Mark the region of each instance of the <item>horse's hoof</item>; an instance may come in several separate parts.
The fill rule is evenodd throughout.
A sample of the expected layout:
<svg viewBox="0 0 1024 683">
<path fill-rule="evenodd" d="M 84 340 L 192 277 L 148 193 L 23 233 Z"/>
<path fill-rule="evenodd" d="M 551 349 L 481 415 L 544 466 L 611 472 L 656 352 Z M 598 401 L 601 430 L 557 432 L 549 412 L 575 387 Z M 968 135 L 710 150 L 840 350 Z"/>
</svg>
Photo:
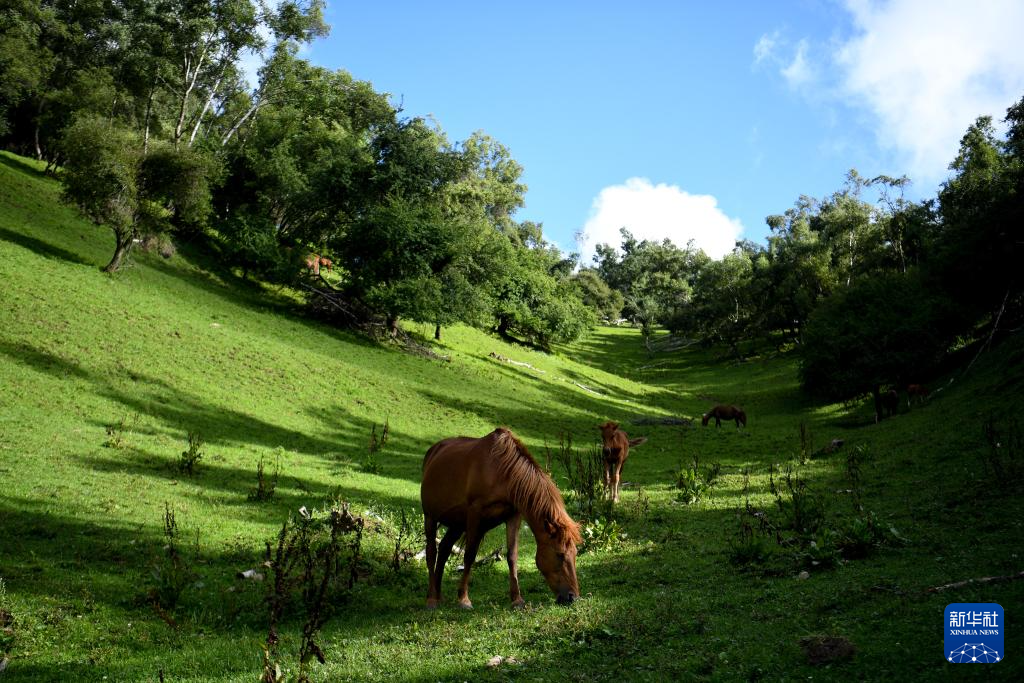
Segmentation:
<svg viewBox="0 0 1024 683">
<path fill-rule="evenodd" d="M 428 599 L 426 603 L 426 608 L 429 610 L 437 610 L 440 601 L 435 599 Z"/>
<path fill-rule="evenodd" d="M 524 599 L 520 598 L 517 600 L 512 602 L 511 606 L 513 610 L 521 610 L 525 609 L 526 604 Z"/>
<path fill-rule="evenodd" d="M 459 601 L 458 605 L 460 609 L 469 610 L 473 609 L 472 603 L 468 600 L 464 601 Z"/>
</svg>

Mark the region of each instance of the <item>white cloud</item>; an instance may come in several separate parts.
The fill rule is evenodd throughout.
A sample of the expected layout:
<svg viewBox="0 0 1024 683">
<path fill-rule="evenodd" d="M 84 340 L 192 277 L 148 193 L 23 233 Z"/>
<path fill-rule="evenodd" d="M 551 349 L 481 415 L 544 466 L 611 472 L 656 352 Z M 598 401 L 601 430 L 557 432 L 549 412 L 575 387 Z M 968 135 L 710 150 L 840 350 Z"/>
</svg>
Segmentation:
<svg viewBox="0 0 1024 683">
<path fill-rule="evenodd" d="M 801 40 L 798 44 L 796 53 L 793 58 L 790 64 L 781 70 L 781 73 L 790 85 L 791 87 L 798 88 L 811 81 L 814 74 L 811 66 L 807 60 L 808 44 L 807 40 Z"/>
<path fill-rule="evenodd" d="M 774 51 L 779 37 L 779 31 L 770 34 L 763 34 L 754 47 L 755 64 L 759 64 L 772 57 Z"/>
<path fill-rule="evenodd" d="M 865 107 L 875 116 L 878 144 L 895 153 L 902 166 L 916 181 L 935 182 L 942 180 L 967 127 L 980 115 L 989 114 L 999 121 L 1009 106 L 1024 94 L 1024 51 L 1021 47 L 1020 30 L 1024 23 L 1024 4 L 1018 0 L 980 0 L 974 3 L 957 0 L 898 0 L 882 3 L 865 0 L 848 0 L 847 7 L 853 17 L 856 33 L 835 54 L 840 71 L 842 98 Z"/>
<path fill-rule="evenodd" d="M 769 34 L 763 34 L 755 44 L 753 50 L 754 57 L 753 68 L 768 68 L 777 69 L 780 74 L 793 89 L 809 91 L 806 87 L 817 80 L 818 70 L 808 57 L 812 47 L 806 38 L 799 40 L 795 45 L 778 31 Z"/>
<path fill-rule="evenodd" d="M 624 184 L 605 187 L 594 200 L 589 218 L 577 238 L 582 265 L 590 265 L 597 244 L 604 243 L 617 247 L 621 244 L 619 229 L 625 227 L 638 239 L 660 241 L 667 238 L 680 247 L 685 247 L 690 240 L 713 258 L 719 258 L 731 251 L 744 228 L 738 219 L 728 218 L 717 205 L 717 199 L 710 195 L 692 195 L 675 185 L 661 184 L 654 185 L 647 178 L 629 178 Z"/>
</svg>

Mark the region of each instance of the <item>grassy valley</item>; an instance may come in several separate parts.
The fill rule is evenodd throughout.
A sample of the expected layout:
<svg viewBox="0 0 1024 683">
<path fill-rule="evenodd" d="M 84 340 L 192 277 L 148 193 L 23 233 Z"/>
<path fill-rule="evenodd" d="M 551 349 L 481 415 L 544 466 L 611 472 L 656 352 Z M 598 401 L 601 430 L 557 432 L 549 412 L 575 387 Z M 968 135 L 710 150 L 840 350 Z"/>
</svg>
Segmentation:
<svg viewBox="0 0 1024 683">
<path fill-rule="evenodd" d="M 267 629 L 266 583 L 238 579 L 237 572 L 262 566 L 264 549 L 290 515 L 344 501 L 380 529 L 417 514 L 422 455 L 434 441 L 456 434 L 482 436 L 502 424 L 516 431 L 542 464 L 568 434 L 579 449 L 598 443 L 598 423 L 616 419 L 631 436 L 648 436 L 625 464 L 623 502 L 588 525 L 588 543 L 577 564 L 583 599 L 568 609 L 557 606 L 533 564 L 533 539 L 524 528 L 520 572 L 527 609 L 510 611 L 503 561 L 473 571 L 473 611 L 456 610 L 454 560 L 445 577 L 445 606 L 425 611 L 426 569 L 414 558 L 389 569 L 392 541 L 385 532 L 366 531 L 359 580 L 333 607 L 319 640 L 327 662 L 308 667 L 312 680 L 722 680 L 1019 678 L 1024 637 L 1015 617 L 1024 600 L 1024 580 L 980 583 L 934 592 L 929 589 L 973 578 L 1018 574 L 1023 567 L 1024 344 L 1015 333 L 935 383 L 930 399 L 876 425 L 870 404 L 813 404 L 798 390 L 795 354 L 768 350 L 741 363 L 722 360 L 720 349 L 695 347 L 650 354 L 637 329 L 605 326 L 549 355 L 466 327 L 447 328 L 432 349 L 445 360 L 406 353 L 299 315 L 295 292 L 254 283 L 182 243 L 172 259 L 137 250 L 131 266 L 111 276 L 100 271 L 113 249 L 110 233 L 87 223 L 59 201 L 60 187 L 32 161 L 0 154 L 0 614 L 8 614 L 0 649 L 10 660 L 0 680 L 257 681 Z M 999 602 L 1007 614 L 1006 661 L 982 670 L 952 667 L 943 660 L 942 609 L 950 602 Z M 172 608 L 153 609 L 151 595 L 160 584 L 167 510 L 173 511 L 191 576 Z M 742 404 L 749 418 L 747 429 L 700 427 L 700 414 L 717 402 Z M 293 676 L 302 620 L 293 613 L 281 628 L 283 663 Z M 280 472 L 272 499 L 253 500 L 260 460 Z M 697 477 L 714 481 L 693 500 L 676 483 L 697 457 Z M 191 434 L 202 437 L 201 456 L 191 476 L 178 466 Z M 796 498 L 813 529 L 791 528 Z M 367 444 L 388 423 L 389 440 L 372 456 Z M 832 637 L 844 651 L 827 656 L 812 641 Z M 481 557 L 504 543 L 498 529 L 484 540 Z M 406 330 L 427 341 L 434 329 L 412 325 Z M 555 464 L 555 480 L 567 491 L 565 471 Z M 670 417 L 690 419 L 690 426 L 657 422 Z"/>
</svg>

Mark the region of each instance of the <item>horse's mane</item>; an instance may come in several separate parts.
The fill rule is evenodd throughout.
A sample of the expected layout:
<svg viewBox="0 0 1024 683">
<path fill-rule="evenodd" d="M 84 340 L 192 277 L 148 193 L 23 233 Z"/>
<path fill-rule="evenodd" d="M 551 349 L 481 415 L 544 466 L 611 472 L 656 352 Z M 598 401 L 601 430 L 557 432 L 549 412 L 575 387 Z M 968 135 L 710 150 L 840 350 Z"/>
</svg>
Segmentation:
<svg viewBox="0 0 1024 683">
<path fill-rule="evenodd" d="M 579 545 L 582 541 L 578 525 L 566 512 L 561 494 L 552 480 L 540 467 L 522 442 L 507 428 L 499 428 L 493 433 L 494 439 L 491 455 L 497 462 L 499 474 L 507 481 L 511 500 L 514 506 L 533 518 L 550 521 L 558 530 L 559 541 L 565 543 L 569 541 Z"/>
</svg>

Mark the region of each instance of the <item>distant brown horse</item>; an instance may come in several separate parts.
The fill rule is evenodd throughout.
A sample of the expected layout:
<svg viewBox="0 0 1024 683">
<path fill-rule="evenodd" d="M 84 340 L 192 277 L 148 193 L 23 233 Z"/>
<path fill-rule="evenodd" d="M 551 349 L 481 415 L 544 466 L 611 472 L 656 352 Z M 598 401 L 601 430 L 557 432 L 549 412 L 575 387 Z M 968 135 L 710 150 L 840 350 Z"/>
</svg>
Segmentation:
<svg viewBox="0 0 1024 683">
<path fill-rule="evenodd" d="M 924 385 L 918 384 L 909 384 L 907 387 L 907 406 L 910 407 L 912 399 L 916 398 L 918 403 L 923 403 L 928 396 L 930 392 Z"/>
<path fill-rule="evenodd" d="M 481 540 L 490 529 L 505 522 L 511 602 L 515 608 L 524 605 L 517 576 L 518 532 L 524 518 L 537 539 L 536 564 L 560 604 L 570 604 L 580 595 L 575 566 L 577 544 L 581 542 L 579 526 L 567 513 L 559 490 L 511 431 L 500 428 L 483 438 L 455 437 L 436 442 L 427 452 L 424 460 L 421 493 L 427 543 L 426 556 L 429 577 L 427 608 L 436 608 L 441 600 L 442 575 L 454 543 L 465 532 L 463 576 L 459 587 L 458 602 L 460 607 L 472 608 L 468 590 L 470 575 Z M 438 549 L 436 538 L 438 524 L 446 525 L 447 529 Z"/>
<path fill-rule="evenodd" d="M 305 260 L 305 264 L 309 272 L 315 275 L 318 275 L 320 270 L 321 260 L 320 256 L 316 254 L 309 254 Z"/>
<path fill-rule="evenodd" d="M 647 437 L 641 437 L 634 439 L 629 439 L 627 434 L 619 429 L 619 423 L 610 421 L 598 426 L 602 433 L 605 486 L 611 493 L 613 502 L 619 502 L 620 473 L 624 463 L 628 457 L 630 447 L 637 446 L 647 441 Z"/>
<path fill-rule="evenodd" d="M 746 413 L 741 409 L 732 405 L 717 405 L 702 416 L 702 426 L 707 426 L 711 418 L 715 419 L 716 428 L 721 426 L 721 420 L 734 420 L 738 429 L 741 424 L 745 427 L 747 422 Z"/>
<path fill-rule="evenodd" d="M 332 272 L 333 263 L 330 259 L 321 256 L 319 259 L 319 265 L 327 270 L 327 272 Z"/>
<path fill-rule="evenodd" d="M 896 389 L 890 389 L 880 394 L 880 398 L 881 412 L 884 412 L 886 417 L 891 417 L 897 412 L 899 401 L 899 395 Z M 881 416 L 880 412 L 876 417 L 876 423 Z"/>
</svg>

